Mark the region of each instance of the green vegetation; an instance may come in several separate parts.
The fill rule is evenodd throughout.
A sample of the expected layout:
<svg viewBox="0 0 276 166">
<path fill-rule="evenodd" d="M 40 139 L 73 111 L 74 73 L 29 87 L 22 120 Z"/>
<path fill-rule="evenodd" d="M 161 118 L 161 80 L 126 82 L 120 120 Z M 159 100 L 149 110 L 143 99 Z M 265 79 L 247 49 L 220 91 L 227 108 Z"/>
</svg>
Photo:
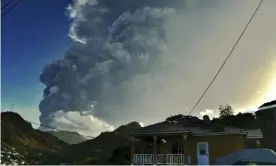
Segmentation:
<svg viewBox="0 0 276 166">
<path fill-rule="evenodd" d="M 87 140 L 89 140 L 89 139 L 83 136 L 76 132 L 60 131 L 49 131 L 47 132 L 55 136 L 59 139 L 69 144 L 77 144 L 83 142 Z"/>
<path fill-rule="evenodd" d="M 31 124 L 27 122 L 19 115 L 13 112 L 1 112 L 1 140 L 10 147 L 15 148 L 13 154 L 8 154 L 2 147 L 2 158 L 1 163 L 12 164 L 13 162 L 20 163 L 24 162 L 24 164 L 63 164 L 90 165 L 95 164 L 99 165 L 106 164 L 110 165 L 119 164 L 130 164 L 130 155 L 131 145 L 134 140 L 129 137 L 129 133 L 141 127 L 138 122 L 132 122 L 126 125 L 121 126 L 112 132 L 104 132 L 95 138 L 90 140 L 87 140 L 77 144 L 70 145 L 49 133 L 33 129 Z M 274 131 L 276 131 L 276 126 L 275 122 L 270 123 L 267 125 L 266 121 L 256 118 L 254 114 L 250 113 L 240 113 L 236 115 L 233 115 L 231 107 L 227 105 L 219 107 L 221 113 L 219 118 L 214 118 L 209 122 L 213 124 L 227 125 L 235 127 L 248 129 L 261 128 L 264 138 L 261 142 L 261 147 L 276 150 L 276 145 L 275 141 L 276 135 Z M 204 123 L 204 121 L 194 116 L 189 116 L 181 114 L 169 117 L 165 120 L 172 123 Z M 24 159 L 18 159 L 17 152 L 22 155 Z M 142 146 L 143 142 L 138 143 Z"/>
<path fill-rule="evenodd" d="M 81 143 L 77 144 L 70 145 L 62 141 L 48 132 L 44 132 L 37 130 L 33 129 L 31 124 L 25 121 L 19 114 L 12 112 L 1 112 L 1 140 L 5 143 L 10 147 L 15 148 L 16 151 L 24 157 L 24 164 L 44 164 L 48 165 L 55 164 L 85 164 L 83 165 L 92 164 L 113 164 L 108 161 L 112 156 L 114 150 L 120 147 L 128 146 L 131 142 L 130 136 L 128 136 L 130 132 L 141 127 L 138 122 L 133 122 L 126 125 L 121 126 L 112 132 L 103 132 L 97 137 L 91 140 L 87 140 Z M 3 154 L 3 159 L 5 159 L 0 162 L 5 162 L 6 164 L 14 162 L 14 158 L 19 158 L 17 157 L 13 157 L 10 155 Z M 18 163 L 22 163 L 21 159 L 20 161 L 15 161 Z"/>
</svg>

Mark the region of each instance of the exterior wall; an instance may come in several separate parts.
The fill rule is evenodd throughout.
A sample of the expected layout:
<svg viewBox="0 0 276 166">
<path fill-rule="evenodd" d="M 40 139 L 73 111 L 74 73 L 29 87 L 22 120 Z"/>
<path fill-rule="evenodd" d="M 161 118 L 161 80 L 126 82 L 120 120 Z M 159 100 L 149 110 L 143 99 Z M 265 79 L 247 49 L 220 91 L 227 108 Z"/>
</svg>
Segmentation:
<svg viewBox="0 0 276 166">
<path fill-rule="evenodd" d="M 214 136 L 196 137 L 192 137 L 188 138 L 188 143 L 187 152 L 185 155 L 187 159 L 187 156 L 191 156 L 192 164 L 198 164 L 197 161 L 197 142 L 208 142 L 209 152 L 209 162 L 211 165 L 215 164 L 215 160 L 218 158 L 222 157 L 230 153 L 244 149 L 244 143 L 243 136 L 241 135 L 227 135 L 223 136 L 222 135 L 218 136 Z"/>
<path fill-rule="evenodd" d="M 184 145 L 184 139 L 180 136 L 168 136 L 164 138 L 166 141 L 166 143 L 165 144 L 161 144 L 160 147 L 160 154 L 172 154 L 172 144 L 175 143 L 183 143 Z"/>
<path fill-rule="evenodd" d="M 197 165 L 197 142 L 208 142 L 209 152 L 209 162 L 212 166 L 214 164 L 216 159 L 224 156 L 230 153 L 231 153 L 244 149 L 244 140 L 242 135 L 228 135 L 206 136 L 199 136 L 201 137 L 188 136 L 188 138 L 186 141 L 182 136 L 178 135 L 180 136 L 170 136 L 162 137 L 166 140 L 166 144 L 162 143 L 159 146 L 158 144 L 159 150 L 157 153 L 162 154 L 172 154 L 172 144 L 175 143 L 183 143 L 184 145 L 185 153 L 184 151 L 186 165 L 188 160 L 188 156 L 191 156 L 192 165 Z M 153 146 L 151 146 L 146 153 L 148 154 L 153 153 Z"/>
<path fill-rule="evenodd" d="M 256 143 L 259 141 L 260 143 L 260 139 L 254 139 L 250 138 L 252 139 L 246 139 L 244 142 L 246 150 L 247 149 L 253 149 L 260 148 L 260 144 Z"/>
<path fill-rule="evenodd" d="M 263 122 L 267 123 L 272 122 L 276 122 L 276 108 L 267 108 L 269 109 L 262 110 L 255 112 L 256 114 L 257 119 L 262 121 Z"/>
</svg>

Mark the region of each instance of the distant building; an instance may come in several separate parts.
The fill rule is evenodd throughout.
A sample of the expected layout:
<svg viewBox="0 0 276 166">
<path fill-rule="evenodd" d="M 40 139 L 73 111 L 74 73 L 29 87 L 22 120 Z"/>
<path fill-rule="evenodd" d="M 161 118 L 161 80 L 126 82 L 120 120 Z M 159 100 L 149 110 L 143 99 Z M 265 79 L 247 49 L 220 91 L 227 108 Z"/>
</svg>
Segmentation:
<svg viewBox="0 0 276 166">
<path fill-rule="evenodd" d="M 276 128 L 276 100 L 269 102 L 262 105 L 261 105 L 256 113 L 256 116 L 259 124 L 258 124 L 261 129 L 262 132 L 264 137 L 261 141 L 261 144 L 263 148 L 272 149 L 275 151 L 276 151 Z"/>
<path fill-rule="evenodd" d="M 276 100 L 269 102 L 262 105 L 258 108 L 258 111 L 256 111 L 256 115 L 257 119 L 261 120 L 262 121 L 267 123 L 276 122 Z"/>
</svg>

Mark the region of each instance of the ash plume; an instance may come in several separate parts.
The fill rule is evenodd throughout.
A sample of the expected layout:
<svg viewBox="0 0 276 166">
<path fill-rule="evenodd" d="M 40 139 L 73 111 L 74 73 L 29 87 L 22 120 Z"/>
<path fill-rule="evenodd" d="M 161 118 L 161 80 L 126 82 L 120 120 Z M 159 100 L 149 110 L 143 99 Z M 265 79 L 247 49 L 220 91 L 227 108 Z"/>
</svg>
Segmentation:
<svg viewBox="0 0 276 166">
<path fill-rule="evenodd" d="M 60 111 L 65 112 L 75 111 L 84 116 L 89 114 L 103 119 L 107 118 L 124 102 L 128 96 L 124 91 L 131 85 L 126 85 L 137 75 L 150 72 L 159 59 L 167 53 L 167 49 L 164 38 L 163 22 L 166 17 L 176 11 L 172 6 L 178 2 L 158 1 L 154 0 L 147 3 L 149 1 L 129 1 L 123 0 L 118 3 L 104 0 L 102 1 L 76 1 L 68 7 L 68 15 L 73 21 L 70 30 L 69 36 L 76 42 L 67 52 L 64 58 L 46 66 L 43 71 L 40 77 L 40 81 L 47 86 L 44 91 L 44 97 L 39 106 L 41 113 L 40 119 L 42 123 L 53 125 L 53 119 L 56 119 L 54 114 Z M 90 113 L 84 115 L 83 111 L 87 111 Z"/>
<path fill-rule="evenodd" d="M 192 105 L 215 72 L 224 57 L 218 55 L 224 53 L 230 43 L 234 41 L 234 36 L 226 33 L 230 42 L 223 43 L 220 50 L 215 52 L 206 51 L 207 48 L 214 51 L 214 46 L 224 40 L 220 36 L 231 29 L 226 27 L 224 19 L 230 18 L 230 24 L 235 17 L 228 17 L 233 8 L 237 9 L 236 15 L 246 11 L 250 13 L 255 4 L 249 5 L 236 4 L 231 2 L 211 1 L 171 0 L 122 0 L 118 1 L 106 0 L 77 0 L 67 7 L 67 15 L 72 22 L 68 34 L 75 43 L 66 53 L 63 58 L 45 66 L 39 80 L 46 86 L 43 99 L 40 103 L 39 108 L 41 113 L 40 120 L 42 124 L 68 129 L 81 130 L 89 135 L 93 135 L 105 130 L 112 130 L 116 126 L 136 120 L 147 124 L 165 117 L 173 113 L 183 113 Z M 212 102 L 213 97 L 206 100 L 210 103 L 204 105 L 213 108 L 214 104 L 219 105 L 230 97 L 221 98 L 216 102 Z M 246 22 L 249 14 L 239 18 L 239 22 Z M 214 58 L 213 63 L 217 65 L 209 66 L 206 60 Z M 240 25 L 230 31 L 237 32 L 244 25 Z M 208 74 L 200 75 L 201 70 L 208 71 Z M 217 38 L 215 42 L 209 40 L 210 36 Z M 219 20 L 221 26 L 213 28 Z M 205 52 L 201 63 L 198 61 Z M 221 31 L 224 27 L 225 32 Z M 219 14 L 221 12 L 224 18 Z M 82 117 L 86 117 L 85 121 Z"/>
</svg>

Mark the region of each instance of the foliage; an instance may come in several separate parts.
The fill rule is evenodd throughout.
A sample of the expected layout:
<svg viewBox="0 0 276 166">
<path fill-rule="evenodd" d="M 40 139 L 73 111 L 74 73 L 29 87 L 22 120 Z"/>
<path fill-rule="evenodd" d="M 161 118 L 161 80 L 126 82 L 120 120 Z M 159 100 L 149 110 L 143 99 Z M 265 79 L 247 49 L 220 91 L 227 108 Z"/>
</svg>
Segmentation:
<svg viewBox="0 0 276 166">
<path fill-rule="evenodd" d="M 247 165 L 257 166 L 258 164 L 251 162 Z"/>
<path fill-rule="evenodd" d="M 1 140 L 10 146 L 16 148 L 16 151 L 24 156 L 27 160 L 23 162 L 30 164 L 83 164 L 88 165 L 95 164 L 99 165 L 104 164 L 111 165 L 118 164 L 122 165 L 123 164 L 130 165 L 130 146 L 133 140 L 130 140 L 129 133 L 141 127 L 138 122 L 134 122 L 121 126 L 112 132 L 104 132 L 94 139 L 85 141 L 81 143 L 73 145 L 69 145 L 50 134 L 35 129 L 18 114 L 9 112 L 9 113 L 2 112 L 1 115 L 2 122 L 1 131 Z M 275 132 L 271 132 L 276 130 L 275 123 L 263 128 L 260 124 L 265 123 L 265 121 L 259 122 L 253 113 L 240 113 L 234 116 L 231 112 L 232 108 L 228 105 L 220 107 L 223 110 L 231 110 L 230 113 L 224 112 L 220 118 L 214 118 L 210 123 L 215 125 L 218 124 L 247 129 L 261 128 L 264 138 L 261 144 L 262 147 L 276 150 L 275 138 L 276 138 Z M 195 116 L 191 116 L 179 114 L 167 118 L 166 121 L 172 123 L 197 123 L 204 122 Z M 13 160 L 8 160 L 8 156 L 3 156 L 7 154 L 3 154 L 2 159 L 2 163 L 12 164 Z M 21 161 L 17 161 L 19 164 Z"/>
<path fill-rule="evenodd" d="M 166 121 L 167 122 L 174 123 L 178 123 L 189 122 L 187 121 L 191 122 L 194 121 L 192 122 L 197 122 L 201 120 L 199 118 L 195 116 L 187 115 L 177 114 L 179 115 L 174 115 L 167 118 Z"/>
<path fill-rule="evenodd" d="M 130 161 L 131 156 L 130 155 L 131 147 L 130 146 L 126 146 L 124 147 L 120 147 L 114 150 L 112 154 L 112 156 L 109 160 L 110 163 L 117 165 L 129 165 L 131 164 Z"/>
<path fill-rule="evenodd" d="M 240 113 L 236 115 L 233 115 L 223 116 L 219 118 L 215 118 L 211 121 L 214 123 L 226 125 L 241 128 L 247 128 L 249 129 L 258 128 L 257 121 L 254 114 L 250 113 Z"/>
<path fill-rule="evenodd" d="M 76 132 L 60 131 L 46 131 L 49 133 L 55 136 L 61 140 L 69 144 L 75 144 L 80 143 L 89 139 L 85 137 Z"/>
<path fill-rule="evenodd" d="M 1 140 L 6 143 L 10 146 L 15 148 L 21 154 L 27 159 L 29 164 L 37 164 L 38 160 L 40 164 L 84 164 L 88 165 L 93 164 L 113 164 L 108 162 L 110 157 L 111 157 L 114 150 L 120 147 L 124 147 L 130 144 L 132 141 L 129 136 L 129 133 L 134 130 L 141 128 L 138 122 L 132 122 L 126 125 L 121 126 L 113 132 L 103 132 L 97 137 L 91 140 L 88 140 L 78 144 L 69 145 L 49 133 L 33 129 L 31 125 L 22 118 L 19 114 L 11 112 L 2 112 L 1 115 L 2 120 L 1 133 Z"/>
<path fill-rule="evenodd" d="M 231 106 L 227 104 L 225 105 L 220 105 L 219 108 L 219 117 L 222 118 L 228 116 L 233 115 L 233 110 Z"/>
</svg>

